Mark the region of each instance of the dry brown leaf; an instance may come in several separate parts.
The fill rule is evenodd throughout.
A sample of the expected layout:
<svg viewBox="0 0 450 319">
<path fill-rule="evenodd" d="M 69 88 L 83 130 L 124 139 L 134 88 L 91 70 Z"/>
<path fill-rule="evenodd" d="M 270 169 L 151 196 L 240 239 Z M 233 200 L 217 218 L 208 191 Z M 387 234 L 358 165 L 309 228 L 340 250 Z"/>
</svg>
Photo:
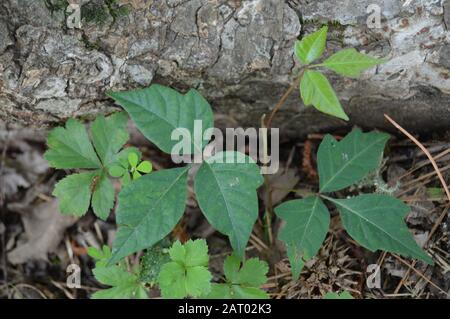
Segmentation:
<svg viewBox="0 0 450 319">
<path fill-rule="evenodd" d="M 53 199 L 52 201 L 39 204 L 32 208 L 31 211 L 22 214 L 22 221 L 25 229 L 26 239 L 24 243 L 19 245 L 7 255 L 9 261 L 13 264 L 20 264 L 32 260 L 38 259 L 47 260 L 47 254 L 54 251 L 61 241 L 65 230 L 77 221 L 77 217 L 63 215 L 59 212 L 57 199 Z"/>
<path fill-rule="evenodd" d="M 297 171 L 294 169 L 284 169 L 280 168 L 278 172 L 273 175 L 269 175 L 269 179 L 272 190 L 271 194 L 272 198 L 272 205 L 275 205 L 281 202 L 289 193 L 293 191 L 293 189 L 299 181 L 301 179 L 297 175 Z M 267 198 L 263 195 L 262 197 L 265 205 L 267 208 Z M 265 194 L 265 190 L 263 188 L 261 194 Z"/>
</svg>

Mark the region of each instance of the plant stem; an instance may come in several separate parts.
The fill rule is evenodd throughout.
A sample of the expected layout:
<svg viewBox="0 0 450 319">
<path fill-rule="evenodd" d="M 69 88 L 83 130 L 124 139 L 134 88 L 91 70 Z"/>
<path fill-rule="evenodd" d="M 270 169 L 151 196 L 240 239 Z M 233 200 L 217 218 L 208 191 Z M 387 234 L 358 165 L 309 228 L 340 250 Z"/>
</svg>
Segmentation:
<svg viewBox="0 0 450 319">
<path fill-rule="evenodd" d="M 301 77 L 304 72 L 304 70 L 302 70 L 296 80 L 291 84 L 289 88 L 284 94 L 278 102 L 275 107 L 272 111 L 266 123 L 266 127 L 269 129 L 271 128 L 272 122 L 274 118 L 277 113 L 285 103 L 287 99 L 294 90 L 299 84 L 299 81 Z"/>
<path fill-rule="evenodd" d="M 273 119 L 277 113 L 285 103 L 287 99 L 298 85 L 305 71 L 308 67 L 301 69 L 296 79 L 280 99 L 271 113 L 267 121 L 265 121 L 265 113 L 261 119 L 261 127 L 266 129 L 266 135 L 271 127 Z M 273 216 L 273 211 L 272 192 L 269 178 L 265 173 L 264 175 L 265 196 L 267 205 L 265 212 L 265 221 L 268 238 L 270 245 L 274 244 L 273 243 L 273 238 L 272 229 L 271 225 Z M 264 154 L 267 154 L 267 137 L 263 142 Z"/>
<path fill-rule="evenodd" d="M 272 191 L 271 188 L 270 181 L 268 177 L 264 171 L 263 178 L 264 176 L 265 192 L 265 197 L 267 205 L 264 216 L 265 218 L 266 229 L 269 242 L 271 246 L 273 243 L 273 237 L 271 224 L 273 215 Z M 267 136 L 268 130 L 265 124 L 265 113 L 261 118 L 261 128 L 265 130 L 265 134 L 262 139 L 263 145 L 263 151 L 264 157 L 263 161 L 264 165 L 268 162 L 267 159 L 267 149 L 268 151 L 267 142 Z"/>
</svg>

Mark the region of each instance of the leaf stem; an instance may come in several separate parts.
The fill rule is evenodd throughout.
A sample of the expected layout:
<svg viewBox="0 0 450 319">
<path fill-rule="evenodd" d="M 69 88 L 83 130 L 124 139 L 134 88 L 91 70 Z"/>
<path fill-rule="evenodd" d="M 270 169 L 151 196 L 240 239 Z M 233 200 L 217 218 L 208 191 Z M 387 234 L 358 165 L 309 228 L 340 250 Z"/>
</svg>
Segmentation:
<svg viewBox="0 0 450 319">
<path fill-rule="evenodd" d="M 288 89 L 280 99 L 273 110 L 272 111 L 267 121 L 265 126 L 269 129 L 271 128 L 272 122 L 274 118 L 277 113 L 285 103 L 287 99 L 292 93 L 294 90 L 299 84 L 300 80 L 302 76 L 306 69 L 302 69 L 299 74 L 295 81 L 292 83 Z"/>
<path fill-rule="evenodd" d="M 310 65 L 309 68 L 314 68 L 323 67 L 327 66 L 323 63 L 318 64 Z"/>
<path fill-rule="evenodd" d="M 272 190 L 269 178 L 268 178 L 267 174 L 264 174 L 265 196 L 267 205 L 264 216 L 265 218 L 265 222 L 269 243 L 272 247 L 273 243 L 273 237 L 271 223 L 272 223 L 273 213 Z M 268 130 L 265 124 L 265 113 L 261 118 L 261 126 L 264 130 L 265 135 L 263 137 L 263 145 L 264 163 L 268 162 L 266 157 L 267 155 L 267 136 Z"/>
</svg>

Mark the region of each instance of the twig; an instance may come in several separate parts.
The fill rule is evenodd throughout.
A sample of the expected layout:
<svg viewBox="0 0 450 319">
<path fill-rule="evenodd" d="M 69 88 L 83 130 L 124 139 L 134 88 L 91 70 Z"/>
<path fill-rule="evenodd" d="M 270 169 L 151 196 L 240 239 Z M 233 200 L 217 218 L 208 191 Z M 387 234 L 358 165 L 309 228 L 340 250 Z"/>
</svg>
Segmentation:
<svg viewBox="0 0 450 319">
<path fill-rule="evenodd" d="M 437 289 L 442 293 L 448 297 L 450 296 L 450 294 L 448 293 L 438 286 L 428 278 L 421 272 L 415 268 L 410 264 L 395 254 L 392 254 L 393 258 L 394 257 L 409 268 L 422 278 L 429 284 L 433 286 L 433 287 Z"/>
<path fill-rule="evenodd" d="M 416 144 L 426 155 L 430 161 L 439 178 L 442 185 L 445 191 L 449 201 L 450 201 L 450 192 L 446 183 L 433 157 L 425 147 L 413 136 L 396 122 L 386 114 L 384 114 L 385 118 L 393 125 Z"/>
<path fill-rule="evenodd" d="M 441 223 L 447 215 L 448 209 L 449 211 L 450 206 L 447 206 L 443 211 L 440 216 L 436 221 L 427 238 L 424 244 L 424 246 L 426 246 L 428 242 L 429 242 Z M 407 279 L 408 279 L 411 269 L 408 269 L 398 285 L 394 291 L 394 294 L 400 293 L 399 292 L 401 288 L 404 284 Z M 416 266 L 417 261 L 413 261 L 412 267 Z"/>
</svg>

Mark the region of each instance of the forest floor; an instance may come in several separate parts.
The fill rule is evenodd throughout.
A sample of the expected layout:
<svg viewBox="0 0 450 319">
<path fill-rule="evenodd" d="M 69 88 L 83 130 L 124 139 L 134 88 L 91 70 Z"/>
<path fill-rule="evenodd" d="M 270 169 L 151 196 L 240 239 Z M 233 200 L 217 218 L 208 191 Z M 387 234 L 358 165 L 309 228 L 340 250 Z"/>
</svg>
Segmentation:
<svg viewBox="0 0 450 319">
<path fill-rule="evenodd" d="M 406 220 L 417 241 L 433 258 L 435 264 L 431 266 L 392 254 L 379 252 L 372 253 L 355 243 L 343 229 L 338 215 L 333 212 L 330 231 L 318 255 L 305 266 L 299 280 L 292 282 L 285 250 L 275 239 L 270 244 L 270 236 L 275 237 L 280 226 L 278 221 L 274 221 L 270 235 L 263 227 L 265 192 L 260 190 L 260 217 L 251 236 L 247 252 L 249 256 L 257 256 L 268 261 L 270 266 L 269 281 L 264 287 L 273 298 L 321 298 L 325 292 L 347 290 L 356 298 L 450 298 L 450 206 L 435 172 L 424 154 L 410 141 L 399 136 L 390 140 L 383 165 L 377 175 L 379 190 L 389 192 L 405 201 L 412 209 Z M 111 245 L 116 229 L 113 213 L 106 222 L 99 220 L 91 212 L 79 219 L 59 214 L 57 201 L 51 195 L 55 182 L 64 177 L 64 172 L 50 169 L 42 156 L 45 149 L 45 135 L 34 131 L 23 130 L 0 133 L 0 298 L 89 298 L 92 293 L 102 287 L 92 276 L 93 261 L 87 254 L 87 246 Z M 288 141 L 282 144 L 282 161 L 279 173 L 270 177 L 272 188 L 271 192 L 273 206 L 288 198 L 298 198 L 317 188 L 318 184 L 315 155 L 322 136 L 312 135 L 303 141 Z M 185 215 L 170 236 L 183 240 L 190 238 L 206 238 L 211 253 L 210 267 L 216 279 L 220 279 L 223 260 L 231 251 L 227 239 L 212 228 L 201 213 L 191 190 Z M 419 137 L 435 158 L 446 181 L 450 182 L 450 134 Z M 156 170 L 172 166 L 170 158 L 157 150 L 138 134 L 134 133 L 130 143 L 140 148 L 146 160 L 150 160 Z M 66 268 L 70 263 L 81 266 L 81 289 L 66 288 Z M 365 281 L 371 278 L 368 265 L 380 264 L 380 287 L 370 289 Z M 128 259 L 131 264 L 139 262 L 140 254 Z M 158 298 L 159 292 L 152 289 L 151 295 Z M 337 196 L 348 196 L 344 191 Z"/>
</svg>

